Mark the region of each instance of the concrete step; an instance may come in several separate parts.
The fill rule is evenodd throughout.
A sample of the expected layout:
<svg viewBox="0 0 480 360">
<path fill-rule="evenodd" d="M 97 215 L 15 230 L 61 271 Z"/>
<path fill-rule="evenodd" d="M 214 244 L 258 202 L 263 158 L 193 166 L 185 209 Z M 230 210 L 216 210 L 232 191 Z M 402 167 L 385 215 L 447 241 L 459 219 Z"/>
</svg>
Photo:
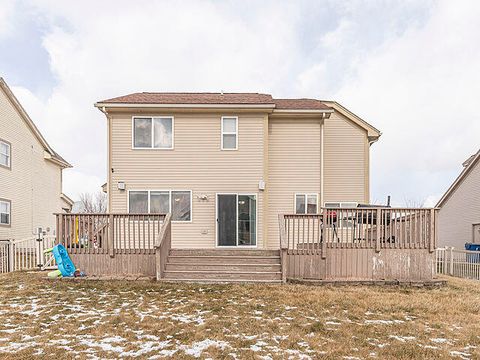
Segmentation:
<svg viewBox="0 0 480 360">
<path fill-rule="evenodd" d="M 237 271 L 244 272 L 277 272 L 281 271 L 281 266 L 278 262 L 278 264 L 263 264 L 228 263 L 207 263 L 189 262 L 175 263 L 167 262 L 166 269 L 168 271 L 207 271 L 230 272 L 230 271 L 237 272 Z"/>
<path fill-rule="evenodd" d="M 201 283 L 249 283 L 254 284 L 256 283 L 279 284 L 283 282 L 280 280 L 255 280 L 233 279 L 179 279 L 165 279 L 165 278 L 158 281 L 173 283 L 178 282 Z"/>
<path fill-rule="evenodd" d="M 187 264 L 191 263 L 204 264 L 280 264 L 280 256 L 198 256 L 170 255 L 168 258 L 168 263 L 177 264 Z"/>
<path fill-rule="evenodd" d="M 281 272 L 247 272 L 233 271 L 229 272 L 209 271 L 172 271 L 168 270 L 164 272 L 166 280 L 179 280 L 183 281 L 196 280 L 206 281 L 211 280 L 219 280 L 223 281 L 240 280 L 246 281 L 257 280 L 267 280 L 265 281 L 281 280 Z"/>
<path fill-rule="evenodd" d="M 216 248 L 214 249 L 171 249 L 169 255 L 176 256 L 263 256 L 261 257 L 270 256 L 280 256 L 280 250 L 272 250 L 250 249 L 240 249 L 242 248 L 230 249 Z"/>
</svg>

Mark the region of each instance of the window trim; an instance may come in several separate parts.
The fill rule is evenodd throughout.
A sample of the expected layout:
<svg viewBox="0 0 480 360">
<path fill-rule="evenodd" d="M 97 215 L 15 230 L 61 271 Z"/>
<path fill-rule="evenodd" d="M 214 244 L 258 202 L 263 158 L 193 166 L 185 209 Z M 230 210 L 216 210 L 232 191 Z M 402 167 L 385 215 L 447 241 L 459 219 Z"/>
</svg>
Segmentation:
<svg viewBox="0 0 480 360">
<path fill-rule="evenodd" d="M 339 207 L 337 208 L 345 208 L 343 209 L 355 208 L 358 206 L 358 202 L 352 201 L 328 201 L 323 203 L 325 209 L 326 208 L 330 208 L 335 209 L 335 207 L 328 207 L 327 204 L 339 204 Z M 342 204 L 355 204 L 355 206 L 353 207 L 342 207 Z"/>
<path fill-rule="evenodd" d="M 133 115 L 131 122 L 131 135 L 132 139 L 131 148 L 133 150 L 174 150 L 175 130 L 175 120 L 173 115 Z M 162 148 L 154 147 L 154 119 L 171 119 L 172 123 L 172 146 L 168 148 Z M 135 118 L 150 119 L 152 123 L 151 130 L 151 147 L 135 147 Z"/>
<path fill-rule="evenodd" d="M 172 223 L 193 223 L 193 191 L 185 189 L 148 189 L 150 190 L 144 189 L 132 189 L 127 191 L 127 214 L 134 214 L 129 212 L 129 206 L 130 192 L 147 192 L 147 210 L 150 215 L 150 192 L 169 192 L 169 213 L 172 213 L 171 196 L 172 192 L 190 192 L 190 220 L 172 220 Z"/>
<path fill-rule="evenodd" d="M 240 249 L 247 248 L 258 248 L 259 239 L 258 228 L 258 203 L 259 205 L 258 193 L 252 192 L 219 192 L 215 194 L 215 248 L 221 248 Z M 236 195 L 237 208 L 236 229 L 236 245 L 226 246 L 222 246 L 218 245 L 218 195 Z M 255 228 L 256 232 L 255 236 L 256 238 L 255 245 L 238 245 L 238 196 L 255 196 L 256 205 L 255 208 Z"/>
<path fill-rule="evenodd" d="M 238 150 L 238 116 L 222 116 L 221 119 L 221 150 L 224 151 L 233 151 Z M 235 148 L 224 148 L 224 135 L 235 135 Z M 224 120 L 226 119 L 235 119 L 235 132 L 225 132 L 224 129 Z"/>
<path fill-rule="evenodd" d="M 12 166 L 12 147 L 11 143 L 7 141 L 0 138 L 0 143 L 3 143 L 8 146 L 9 150 L 8 157 L 8 165 L 6 165 L 0 164 L 0 167 L 3 168 L 10 170 L 11 170 Z"/>
<path fill-rule="evenodd" d="M 297 195 L 303 195 L 305 200 L 305 212 L 303 213 L 298 213 L 298 216 L 299 215 L 312 215 L 319 214 L 319 194 L 317 193 L 304 193 L 300 192 L 294 194 L 294 208 L 293 213 L 296 214 L 297 214 L 296 209 L 297 209 Z M 315 213 L 311 213 L 309 214 L 307 211 L 307 197 L 309 196 L 313 196 L 313 194 L 316 198 L 316 211 Z"/>
<path fill-rule="evenodd" d="M 6 203 L 8 204 L 9 214 L 8 212 L 9 218 L 9 223 L 7 224 L 0 223 L 0 227 L 11 227 L 12 221 L 12 204 L 11 200 L 5 199 L 4 198 L 0 198 L 0 203 Z"/>
</svg>

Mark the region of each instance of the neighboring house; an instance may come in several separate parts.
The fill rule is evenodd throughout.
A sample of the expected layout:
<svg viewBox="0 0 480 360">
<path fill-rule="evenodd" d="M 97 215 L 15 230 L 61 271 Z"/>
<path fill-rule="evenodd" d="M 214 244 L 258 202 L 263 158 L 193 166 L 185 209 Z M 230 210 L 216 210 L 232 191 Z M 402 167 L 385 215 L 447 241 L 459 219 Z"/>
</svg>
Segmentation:
<svg viewBox="0 0 480 360">
<path fill-rule="evenodd" d="M 462 164 L 464 168 L 461 173 L 440 200 L 437 205 L 439 209 L 438 214 L 438 246 L 452 246 L 456 248 L 464 249 L 465 243 L 480 243 L 480 149 L 477 153 L 471 156 Z"/>
<path fill-rule="evenodd" d="M 279 249 L 279 230 L 278 213 L 318 213 L 321 207 L 353 207 L 359 204 L 368 204 L 370 199 L 369 162 L 370 147 L 381 135 L 378 130 L 336 102 L 311 99 L 273 99 L 271 95 L 254 93 L 137 93 L 98 102 L 96 105 L 108 118 L 108 175 L 106 187 L 108 195 L 108 211 L 114 213 L 173 213 L 172 248 L 217 248 L 221 247 L 271 249 Z"/>
<path fill-rule="evenodd" d="M 69 211 L 73 203 L 66 195 L 62 194 L 62 169 L 72 166 L 51 148 L 2 78 L 0 78 L 0 239 L 21 239 L 33 237 L 39 227 L 50 234 L 54 234 L 55 228 L 55 217 L 53 213 Z"/>
</svg>

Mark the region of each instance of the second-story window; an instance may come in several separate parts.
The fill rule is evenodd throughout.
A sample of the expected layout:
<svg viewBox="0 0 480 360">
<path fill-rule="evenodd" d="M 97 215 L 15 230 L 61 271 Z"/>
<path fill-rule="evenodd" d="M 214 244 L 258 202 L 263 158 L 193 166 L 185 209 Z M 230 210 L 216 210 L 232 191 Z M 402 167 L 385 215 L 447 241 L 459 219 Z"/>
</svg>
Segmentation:
<svg viewBox="0 0 480 360">
<path fill-rule="evenodd" d="M 165 117 L 133 117 L 133 134 L 132 139 L 134 149 L 173 149 L 174 127 L 174 121 L 173 117 Z"/>
<path fill-rule="evenodd" d="M 237 150 L 238 146 L 238 117 L 229 117 L 225 116 L 221 118 L 221 150 Z"/>
<path fill-rule="evenodd" d="M 9 143 L 4 141 L 0 140 L 0 166 L 10 168 L 11 164 L 11 147 Z"/>
</svg>

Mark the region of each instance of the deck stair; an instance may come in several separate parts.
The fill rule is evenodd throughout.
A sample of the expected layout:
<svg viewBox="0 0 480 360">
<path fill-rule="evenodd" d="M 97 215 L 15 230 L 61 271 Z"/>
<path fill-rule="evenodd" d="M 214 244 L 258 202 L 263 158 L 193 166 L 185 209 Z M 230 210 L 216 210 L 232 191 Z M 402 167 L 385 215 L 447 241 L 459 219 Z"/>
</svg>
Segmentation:
<svg viewBox="0 0 480 360">
<path fill-rule="evenodd" d="M 280 254 L 278 250 L 222 249 L 171 249 L 167 261 L 164 280 L 169 281 L 215 282 L 264 282 L 281 283 L 281 271 Z"/>
</svg>

